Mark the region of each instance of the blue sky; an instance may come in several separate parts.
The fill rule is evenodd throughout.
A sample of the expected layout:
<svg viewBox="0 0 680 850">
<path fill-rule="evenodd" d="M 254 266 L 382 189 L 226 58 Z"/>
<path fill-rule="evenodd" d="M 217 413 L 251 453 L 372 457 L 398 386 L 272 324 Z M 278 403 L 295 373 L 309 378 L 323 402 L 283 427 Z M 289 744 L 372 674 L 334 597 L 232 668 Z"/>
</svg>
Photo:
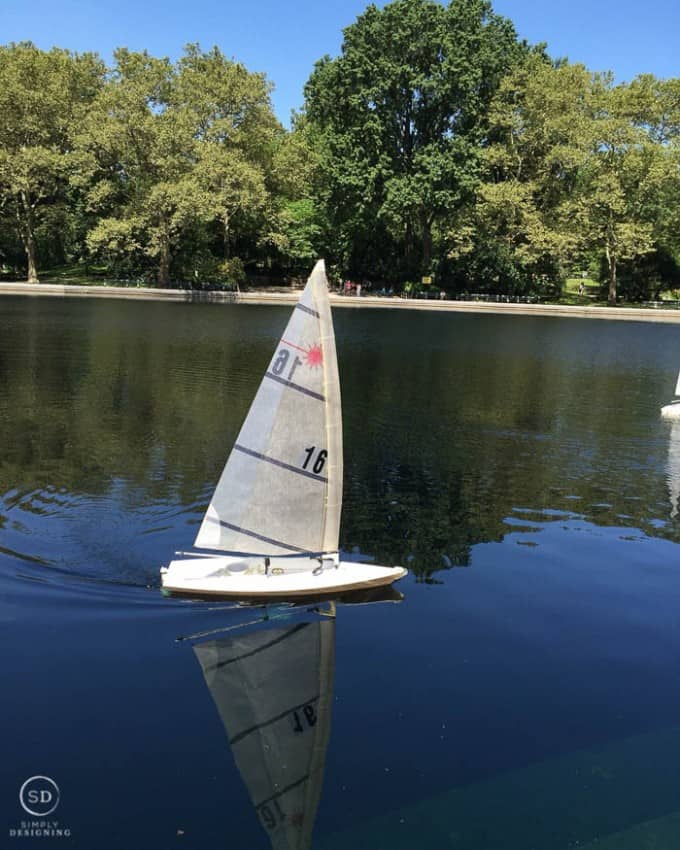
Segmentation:
<svg viewBox="0 0 680 850">
<path fill-rule="evenodd" d="M 41 49 L 56 46 L 78 51 L 95 50 L 109 62 L 113 48 L 123 45 L 135 50 L 147 49 L 152 55 L 178 58 L 185 43 L 198 41 L 205 50 L 216 43 L 226 55 L 244 63 L 249 70 L 264 72 L 274 85 L 273 104 L 278 117 L 288 126 L 291 109 L 302 106 L 302 90 L 316 60 L 325 54 L 338 55 L 342 39 L 342 29 L 353 22 L 367 4 L 361 0 L 301 0 L 294 4 L 263 0 L 236 3 L 231 0 L 123 0 L 104 3 L 82 0 L 0 0 L 0 43 L 32 39 Z M 680 76 L 678 37 L 680 30 L 680 0 L 648 0 L 644 3 L 622 0 L 614 2 L 530 0 L 495 0 L 494 10 L 512 19 L 520 35 L 532 43 L 545 41 L 552 56 L 565 56 L 594 70 L 612 70 L 618 82 L 626 80 L 647 71 L 661 77 Z"/>
</svg>

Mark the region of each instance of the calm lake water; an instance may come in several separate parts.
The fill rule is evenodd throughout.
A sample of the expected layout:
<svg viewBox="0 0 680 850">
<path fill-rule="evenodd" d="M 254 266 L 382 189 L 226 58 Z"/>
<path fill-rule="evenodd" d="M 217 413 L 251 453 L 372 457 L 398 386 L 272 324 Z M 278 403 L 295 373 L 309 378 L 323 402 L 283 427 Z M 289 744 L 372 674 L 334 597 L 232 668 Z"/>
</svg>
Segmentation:
<svg viewBox="0 0 680 850">
<path fill-rule="evenodd" d="M 660 419 L 658 407 L 670 400 L 680 359 L 680 328 L 658 324 L 337 309 L 334 314 L 343 395 L 346 481 L 340 543 L 346 553 L 411 567 L 400 604 L 337 605 L 335 620 L 305 609 L 256 608 L 166 599 L 159 592 L 159 568 L 179 549 L 188 547 L 290 310 L 271 307 L 186 305 L 2 297 L 0 304 L 0 590 L 3 756 L 0 762 L 0 847 L 117 850 L 315 848 L 322 850 L 529 850 L 677 848 L 680 844 L 680 428 Z M 297 711 L 262 722 L 270 763 L 242 744 L 249 731 L 235 729 L 234 705 L 269 706 L 285 691 Z M 23 789 L 37 791 L 34 816 L 20 806 L 20 787 L 35 775 L 52 779 L 61 793 L 56 810 L 44 815 L 53 786 L 43 779 Z M 245 670 L 247 685 L 232 676 L 228 653 L 266 660 Z M 42 819 L 66 835 L 16 836 Z"/>
</svg>

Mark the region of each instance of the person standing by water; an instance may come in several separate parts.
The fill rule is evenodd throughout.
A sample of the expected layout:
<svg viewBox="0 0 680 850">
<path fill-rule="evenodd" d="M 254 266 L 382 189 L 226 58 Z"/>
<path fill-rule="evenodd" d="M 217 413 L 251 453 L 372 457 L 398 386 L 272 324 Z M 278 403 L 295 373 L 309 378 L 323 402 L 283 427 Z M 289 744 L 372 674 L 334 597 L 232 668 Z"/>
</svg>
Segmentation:
<svg viewBox="0 0 680 850">
<path fill-rule="evenodd" d="M 361 283 L 357 283 L 356 286 L 356 293 L 357 297 L 360 297 L 361 295 L 362 284 Z"/>
</svg>

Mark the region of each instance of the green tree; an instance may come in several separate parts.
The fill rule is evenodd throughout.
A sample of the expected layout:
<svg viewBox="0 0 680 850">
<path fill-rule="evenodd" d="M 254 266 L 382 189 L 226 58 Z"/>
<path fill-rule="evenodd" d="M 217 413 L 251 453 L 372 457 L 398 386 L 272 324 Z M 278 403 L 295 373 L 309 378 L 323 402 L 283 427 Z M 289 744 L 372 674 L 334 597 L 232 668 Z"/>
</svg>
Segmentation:
<svg viewBox="0 0 680 850">
<path fill-rule="evenodd" d="M 65 206 L 69 177 L 74 168 L 73 137 L 103 82 L 104 66 L 96 56 L 90 53 L 79 55 L 55 48 L 48 52 L 42 51 L 29 42 L 0 46 L 0 221 L 3 227 L 12 228 L 19 238 L 25 253 L 28 282 L 38 282 L 38 234 L 42 229 L 47 239 L 53 238 L 66 213 Z"/>
<path fill-rule="evenodd" d="M 446 8 L 433 0 L 395 0 L 380 10 L 372 4 L 345 32 L 341 55 L 335 59 L 325 58 L 318 62 L 305 88 L 306 112 L 318 139 L 325 191 L 322 199 L 344 263 L 357 272 L 379 269 L 386 247 L 391 245 L 390 265 L 399 261 L 403 275 L 430 271 L 433 263 L 433 240 L 439 226 L 465 202 L 477 178 L 477 154 L 484 131 L 486 108 L 501 78 L 523 51 L 510 21 L 494 14 L 487 0 L 453 0 Z"/>
<path fill-rule="evenodd" d="M 450 256 L 473 278 L 482 279 L 495 288 L 516 292 L 535 291 L 547 282 L 556 285 L 578 252 L 578 239 L 572 225 L 565 220 L 562 204 L 571 197 L 582 156 L 574 150 L 573 141 L 583 123 L 578 111 L 585 90 L 590 84 L 590 74 L 582 67 L 561 62 L 554 65 L 539 46 L 501 82 L 489 110 L 489 130 L 482 157 L 482 182 L 478 188 L 474 206 L 466 209 L 449 233 Z"/>
<path fill-rule="evenodd" d="M 200 212 L 202 196 L 191 174 L 195 158 L 193 128 L 190 115 L 184 110 L 167 108 L 175 71 L 168 60 L 120 49 L 115 52 L 116 65 L 105 88 L 91 110 L 85 130 L 80 139 L 84 178 L 87 184 L 90 207 L 100 217 L 88 236 L 88 246 L 93 254 L 98 255 L 121 268 L 124 264 L 143 265 L 145 258 L 156 263 L 158 284 L 165 287 L 169 284 L 172 254 L 179 238 Z"/>
<path fill-rule="evenodd" d="M 173 260 L 190 254 L 205 252 L 213 224 L 224 260 L 230 256 L 236 226 L 257 217 L 267 201 L 265 175 L 278 125 L 272 113 L 267 80 L 226 59 L 217 48 L 203 54 L 197 45 L 189 45 L 178 64 L 122 49 L 115 52 L 116 67 L 90 118 L 88 128 L 81 140 L 91 207 L 100 217 L 87 239 L 92 252 L 120 265 L 131 258 L 134 265 L 154 262 L 159 285 L 169 285 Z"/>
<path fill-rule="evenodd" d="M 605 265 L 609 303 L 616 303 L 619 264 L 644 256 L 653 250 L 659 221 L 674 206 L 669 189 L 673 171 L 670 150 L 656 138 L 655 116 L 659 108 L 658 98 L 643 93 L 634 85 L 614 85 L 611 75 L 592 73 L 583 66 L 560 62 L 554 65 L 538 54 L 531 56 L 502 82 L 491 108 L 489 141 L 484 154 L 484 178 L 468 230 L 474 235 L 465 242 L 458 233 L 452 234 L 454 254 L 485 255 L 491 246 L 498 265 L 504 265 L 516 279 L 535 283 L 543 275 L 557 282 L 568 268 L 596 251 Z"/>
<path fill-rule="evenodd" d="M 269 177 L 278 136 L 283 132 L 273 113 L 270 97 L 272 86 L 263 74 L 250 72 L 242 65 L 229 60 L 215 47 L 204 54 L 197 45 L 188 45 L 179 63 L 171 100 L 173 107 L 188 110 L 192 117 L 197 145 L 196 177 L 208 200 L 207 212 L 217 227 L 220 237 L 223 259 L 228 260 L 240 234 L 264 229 L 263 214 L 270 200 Z"/>
<path fill-rule="evenodd" d="M 622 261 L 642 256 L 652 251 L 654 245 L 652 223 L 644 216 L 643 203 L 644 187 L 656 155 L 656 145 L 650 141 L 646 133 L 632 123 L 629 114 L 629 85 L 613 86 L 611 75 L 594 75 L 587 96 L 588 110 L 584 117 L 582 137 L 573 140 L 573 149 L 581 158 L 575 194 L 563 207 L 565 215 L 575 226 L 584 247 L 598 249 L 603 252 L 607 274 L 607 299 L 610 306 L 617 303 L 618 267 Z"/>
<path fill-rule="evenodd" d="M 635 79 L 630 86 L 627 109 L 633 122 L 647 137 L 646 149 L 651 153 L 644 180 L 640 187 L 641 213 L 653 226 L 655 247 L 658 256 L 668 258 L 675 267 L 676 279 L 667 282 L 679 285 L 677 272 L 680 267 L 680 230 L 677 225 L 680 215 L 680 78 L 661 80 L 647 73 Z"/>
<path fill-rule="evenodd" d="M 269 181 L 271 197 L 268 213 L 270 225 L 266 238 L 274 250 L 274 259 L 284 268 L 291 269 L 300 274 L 306 273 L 317 257 L 323 254 L 322 245 L 324 240 L 325 222 L 323 211 L 316 199 L 319 188 L 320 172 L 316 148 L 310 133 L 310 127 L 304 116 L 294 115 L 293 131 L 281 134 L 277 138 Z"/>
</svg>

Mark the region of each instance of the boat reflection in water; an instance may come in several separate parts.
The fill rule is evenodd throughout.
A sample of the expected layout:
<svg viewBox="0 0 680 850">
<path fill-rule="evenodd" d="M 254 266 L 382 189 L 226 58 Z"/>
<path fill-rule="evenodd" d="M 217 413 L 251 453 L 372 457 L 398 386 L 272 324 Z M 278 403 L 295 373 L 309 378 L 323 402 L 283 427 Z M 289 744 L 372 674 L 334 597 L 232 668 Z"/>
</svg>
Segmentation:
<svg viewBox="0 0 680 850">
<path fill-rule="evenodd" d="M 261 823 L 269 836 L 273 850 L 304 850 L 311 846 L 313 828 L 322 788 L 324 767 L 330 729 L 335 647 L 335 603 L 328 603 L 311 618 L 309 613 L 289 616 L 282 627 L 265 627 L 194 645 L 194 650 L 227 733 L 235 761 Z M 390 587 L 380 591 L 343 598 L 344 603 L 399 601 L 404 597 Z"/>
<path fill-rule="evenodd" d="M 670 430 L 667 464 L 667 478 L 671 508 L 670 518 L 675 518 L 678 514 L 680 498 L 680 419 L 672 422 Z"/>
</svg>

